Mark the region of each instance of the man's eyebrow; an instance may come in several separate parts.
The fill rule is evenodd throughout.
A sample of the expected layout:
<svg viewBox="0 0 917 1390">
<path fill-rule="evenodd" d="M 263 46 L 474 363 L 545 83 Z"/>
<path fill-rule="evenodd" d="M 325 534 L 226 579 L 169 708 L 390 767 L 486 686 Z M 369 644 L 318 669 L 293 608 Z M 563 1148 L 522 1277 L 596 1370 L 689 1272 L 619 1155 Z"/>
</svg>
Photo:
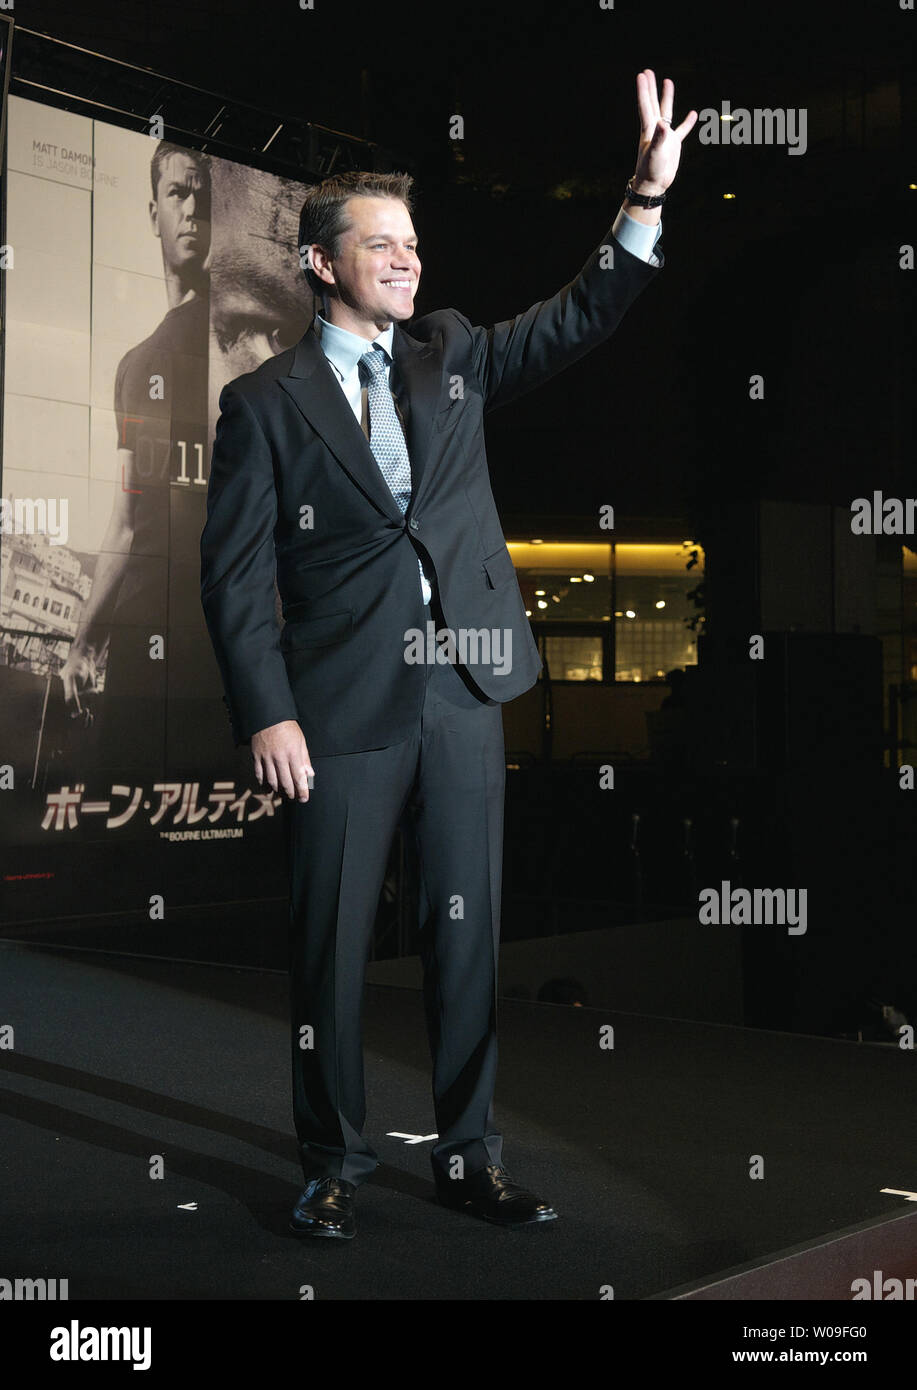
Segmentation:
<svg viewBox="0 0 917 1390">
<path fill-rule="evenodd" d="M 382 232 L 369 235 L 358 244 L 363 245 L 376 241 L 381 240 L 387 241 L 395 239 L 387 233 Z M 419 244 L 419 237 L 415 234 L 406 239 L 415 244 Z"/>
</svg>

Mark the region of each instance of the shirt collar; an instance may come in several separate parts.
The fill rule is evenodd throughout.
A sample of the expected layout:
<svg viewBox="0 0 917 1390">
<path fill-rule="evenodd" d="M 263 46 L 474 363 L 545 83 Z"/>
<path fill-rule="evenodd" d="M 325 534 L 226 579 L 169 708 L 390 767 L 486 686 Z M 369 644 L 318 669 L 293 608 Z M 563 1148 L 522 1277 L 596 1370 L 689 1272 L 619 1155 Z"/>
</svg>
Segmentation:
<svg viewBox="0 0 917 1390">
<path fill-rule="evenodd" d="M 368 340 L 324 319 L 320 314 L 316 313 L 315 321 L 323 352 L 342 378 L 346 378 L 355 370 L 360 359 L 371 345 Z M 372 341 L 379 344 L 387 350 L 389 360 L 393 358 L 393 336 L 394 324 L 390 323 L 386 329 L 378 333 Z"/>
</svg>

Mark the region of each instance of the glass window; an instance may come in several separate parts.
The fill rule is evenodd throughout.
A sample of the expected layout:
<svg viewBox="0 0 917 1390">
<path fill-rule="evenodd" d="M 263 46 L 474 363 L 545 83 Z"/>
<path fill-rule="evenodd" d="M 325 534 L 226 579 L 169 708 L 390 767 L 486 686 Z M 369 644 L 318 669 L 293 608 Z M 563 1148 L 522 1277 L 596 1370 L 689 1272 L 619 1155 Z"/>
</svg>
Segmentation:
<svg viewBox="0 0 917 1390">
<path fill-rule="evenodd" d="M 623 681 L 661 680 L 673 668 L 697 664 L 696 635 L 686 624 L 698 611 L 687 595 L 700 581 L 703 559 L 691 570 L 686 569 L 691 547 L 686 544 L 616 544 L 615 549 L 615 679 Z"/>
<path fill-rule="evenodd" d="M 602 681 L 604 676 L 603 643 L 601 636 L 564 636 L 551 633 L 544 636 L 542 653 L 552 680 L 583 681 Z"/>
<path fill-rule="evenodd" d="M 902 547 L 902 620 L 905 644 L 905 678 L 911 682 L 917 682 L 917 555 L 907 547 Z"/>
<path fill-rule="evenodd" d="M 545 540 L 508 543 L 527 610 L 552 680 L 644 682 L 664 679 L 669 670 L 697 663 L 696 633 L 687 624 L 700 611 L 688 595 L 702 581 L 703 553 L 693 542 L 562 543 Z M 689 570 L 688 560 L 695 549 L 698 563 Z"/>
<path fill-rule="evenodd" d="M 515 565 L 527 612 L 534 623 L 543 622 L 559 623 L 609 621 L 612 607 L 612 544 L 510 542 L 508 547 Z"/>
</svg>

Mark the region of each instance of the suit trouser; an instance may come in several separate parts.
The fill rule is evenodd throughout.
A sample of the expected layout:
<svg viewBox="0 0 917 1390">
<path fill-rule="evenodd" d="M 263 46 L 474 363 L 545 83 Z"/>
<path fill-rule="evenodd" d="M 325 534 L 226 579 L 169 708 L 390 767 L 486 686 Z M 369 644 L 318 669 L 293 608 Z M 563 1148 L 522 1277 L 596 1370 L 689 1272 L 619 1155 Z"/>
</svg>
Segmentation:
<svg viewBox="0 0 917 1390">
<path fill-rule="evenodd" d="M 361 1134 L 365 1118 L 362 1011 L 366 962 L 391 845 L 403 812 L 418 879 L 420 949 L 438 1139 L 430 1155 L 435 1171 L 454 1174 L 453 1156 L 461 1156 L 464 1175 L 502 1160 L 502 1138 L 495 1128 L 492 1109 L 497 1057 L 496 990 L 502 869 L 505 762 L 501 705 L 474 694 L 451 664 L 425 666 L 425 695 L 419 725 L 409 738 L 387 748 L 311 759 L 316 778 L 307 803 L 284 801 L 290 883 L 290 960 L 294 1120 L 305 1179 L 335 1175 L 359 1185 L 374 1171 L 379 1157 Z"/>
</svg>

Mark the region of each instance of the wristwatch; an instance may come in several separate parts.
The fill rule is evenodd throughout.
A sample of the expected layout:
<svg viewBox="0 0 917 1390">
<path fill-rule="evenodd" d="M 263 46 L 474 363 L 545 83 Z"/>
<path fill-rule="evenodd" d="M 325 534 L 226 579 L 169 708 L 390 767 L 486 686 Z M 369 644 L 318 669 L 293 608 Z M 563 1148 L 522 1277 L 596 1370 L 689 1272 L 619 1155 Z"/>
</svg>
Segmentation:
<svg viewBox="0 0 917 1390">
<path fill-rule="evenodd" d="M 642 195 L 635 192 L 632 186 L 633 176 L 628 181 L 625 191 L 624 198 L 625 200 L 636 204 L 646 209 L 654 208 L 661 205 L 666 200 L 666 192 L 656 196 Z"/>
</svg>

